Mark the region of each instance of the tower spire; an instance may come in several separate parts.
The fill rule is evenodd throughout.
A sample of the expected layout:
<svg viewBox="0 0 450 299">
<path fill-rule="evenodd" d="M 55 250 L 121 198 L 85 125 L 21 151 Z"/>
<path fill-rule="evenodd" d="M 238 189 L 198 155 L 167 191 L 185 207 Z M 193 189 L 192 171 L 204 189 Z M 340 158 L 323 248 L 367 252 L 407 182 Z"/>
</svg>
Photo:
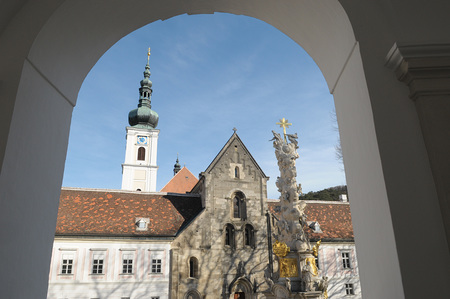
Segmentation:
<svg viewBox="0 0 450 299">
<path fill-rule="evenodd" d="M 177 156 L 176 163 L 174 165 L 174 170 L 173 168 L 174 176 L 181 170 L 181 165 L 179 163 L 178 154 L 177 152 Z"/>
<path fill-rule="evenodd" d="M 122 190 L 138 190 L 146 192 L 156 192 L 157 167 L 157 144 L 159 131 L 156 127 L 158 123 L 159 117 L 157 113 L 151 109 L 152 82 L 150 80 L 150 68 L 149 64 L 150 52 L 150 48 L 148 48 L 147 57 L 147 62 L 143 73 L 144 77 L 140 82 L 138 107 L 128 113 L 128 118 L 130 126 L 126 127 L 127 131 L 125 161 L 122 165 Z"/>
<path fill-rule="evenodd" d="M 129 123 L 131 127 L 150 129 L 155 129 L 158 123 L 159 117 L 157 113 L 153 110 L 151 108 L 152 82 L 149 78 L 151 74 L 150 69 L 149 63 L 150 53 L 150 47 L 147 53 L 147 63 L 145 67 L 144 75 L 144 79 L 140 81 L 139 98 L 138 108 L 133 110 L 129 112 Z"/>
</svg>

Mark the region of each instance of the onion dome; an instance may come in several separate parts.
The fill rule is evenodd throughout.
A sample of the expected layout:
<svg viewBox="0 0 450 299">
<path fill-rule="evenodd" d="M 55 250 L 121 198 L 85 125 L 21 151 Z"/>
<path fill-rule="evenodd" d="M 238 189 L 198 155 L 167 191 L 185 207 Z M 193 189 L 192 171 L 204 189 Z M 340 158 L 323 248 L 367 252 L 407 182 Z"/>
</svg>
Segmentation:
<svg viewBox="0 0 450 299">
<path fill-rule="evenodd" d="M 138 128 L 155 129 L 158 123 L 159 117 L 157 113 L 151 109 L 152 83 L 149 78 L 151 74 L 149 64 L 150 49 L 149 47 L 147 64 L 145 68 L 144 75 L 144 79 L 140 81 L 139 95 L 140 93 L 138 108 L 133 110 L 129 112 L 129 118 L 128 116 L 130 126 Z"/>
</svg>

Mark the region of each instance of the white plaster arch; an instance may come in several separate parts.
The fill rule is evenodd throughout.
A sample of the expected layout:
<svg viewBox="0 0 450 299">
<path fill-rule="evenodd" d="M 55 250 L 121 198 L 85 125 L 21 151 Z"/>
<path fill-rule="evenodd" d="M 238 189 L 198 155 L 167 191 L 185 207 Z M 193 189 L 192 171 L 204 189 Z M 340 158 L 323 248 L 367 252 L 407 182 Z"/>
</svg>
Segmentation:
<svg viewBox="0 0 450 299">
<path fill-rule="evenodd" d="M 89 71 L 102 54 L 123 36 L 148 23 L 182 14 L 225 12 L 254 17 L 273 25 L 303 47 L 314 59 L 322 71 L 335 100 L 350 196 L 355 199 L 351 204 L 364 298 L 418 298 L 439 296 L 441 287 L 449 280 L 450 258 L 444 224 L 445 207 L 438 197 L 439 186 L 447 187 L 448 181 L 433 177 L 430 161 L 435 157 L 427 152 L 434 149 L 427 138 L 436 132 L 426 128 L 424 135 L 415 104 L 408 97 L 408 90 L 384 65 L 385 57 L 394 43 L 421 46 L 450 43 L 448 35 L 450 24 L 447 15 L 450 5 L 447 1 L 426 2 L 422 0 L 409 0 L 407 5 L 399 0 L 340 1 L 296 0 L 227 0 L 171 0 L 160 2 L 141 0 L 130 1 L 110 0 L 86 1 L 52 0 L 39 1 L 2 1 L 0 12 L 0 193 L 0 226 L 15 228 L 1 231 L 2 244 L 0 254 L 7 257 L 12 251 L 19 258 L 7 259 L 0 272 L 3 293 L 12 298 L 45 298 L 49 263 L 72 110 L 81 84 Z M 426 236 L 427 244 L 433 244 L 433 254 L 439 265 L 430 270 L 430 265 L 416 262 L 423 250 L 417 244 L 417 236 Z M 425 289 L 417 273 L 430 273 L 434 275 Z M 429 56 L 433 53 L 416 46 L 416 54 Z M 29 221 L 17 224 L 17 218 Z"/>
</svg>

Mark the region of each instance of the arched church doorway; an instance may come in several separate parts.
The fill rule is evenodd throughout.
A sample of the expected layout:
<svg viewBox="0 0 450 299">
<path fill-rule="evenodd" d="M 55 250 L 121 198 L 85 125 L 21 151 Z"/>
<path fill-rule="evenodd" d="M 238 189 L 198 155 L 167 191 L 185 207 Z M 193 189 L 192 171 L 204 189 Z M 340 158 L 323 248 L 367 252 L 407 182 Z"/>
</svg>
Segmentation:
<svg viewBox="0 0 450 299">
<path fill-rule="evenodd" d="M 252 285 L 250 281 L 246 278 L 242 277 L 231 283 L 230 288 L 230 294 L 229 298 L 232 299 L 253 299 L 255 295 L 253 293 Z"/>
<path fill-rule="evenodd" d="M 429 273 L 429 267 L 416 262 L 420 252 L 416 244 L 418 236 L 426 236 L 443 265 L 449 265 L 449 256 L 442 217 L 435 184 L 440 185 L 433 178 L 415 106 L 408 98 L 408 92 L 384 65 L 385 57 L 394 43 L 415 41 L 417 45 L 448 42 L 447 32 L 436 28 L 448 28 L 448 21 L 443 21 L 442 13 L 448 11 L 448 4 L 431 3 L 419 10 L 416 3 L 406 6 L 393 1 L 379 5 L 377 1 L 369 1 L 363 5 L 353 1 L 289 1 L 282 3 L 266 0 L 230 1 L 189 1 L 174 0 L 164 5 L 146 1 L 122 1 L 112 2 L 48 1 L 37 7 L 30 1 L 12 2 L 3 10 L 6 17 L 2 23 L 1 60 L 2 101 L 0 105 L 1 167 L 0 186 L 2 202 L 1 219 L 4 227 L 15 222 L 14 230 L 2 230 L 1 256 L 8 256 L 13 252 L 18 258 L 7 259 L 0 272 L 3 290 L 12 298 L 45 298 L 51 243 L 53 238 L 59 193 L 70 125 L 70 118 L 81 84 L 89 70 L 106 50 L 123 36 L 147 23 L 185 13 L 189 14 L 226 12 L 254 17 L 271 24 L 288 35 L 308 52 L 321 68 L 336 102 L 336 111 L 340 127 L 350 195 L 359 200 L 351 202 L 357 245 L 363 288 L 367 298 L 396 297 L 429 296 L 448 280 L 448 266 L 434 269 L 433 286 L 424 291 L 420 280 L 411 273 Z M 416 54 L 431 55 L 426 51 L 416 48 Z M 429 10 L 424 19 L 420 14 L 423 8 Z M 379 260 L 390 268 L 379 267 Z M 21 286 L 27 281 L 27 289 Z"/>
</svg>

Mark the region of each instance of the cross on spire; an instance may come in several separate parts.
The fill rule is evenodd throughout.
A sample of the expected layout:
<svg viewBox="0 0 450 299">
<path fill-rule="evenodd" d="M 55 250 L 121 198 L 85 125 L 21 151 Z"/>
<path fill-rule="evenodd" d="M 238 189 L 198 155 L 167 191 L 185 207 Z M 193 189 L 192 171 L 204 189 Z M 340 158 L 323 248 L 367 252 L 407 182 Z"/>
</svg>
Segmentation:
<svg viewBox="0 0 450 299">
<path fill-rule="evenodd" d="M 150 52 L 151 50 L 149 46 L 147 56 L 148 56 L 147 60 L 147 64 L 149 64 L 149 58 L 151 54 Z"/>
<path fill-rule="evenodd" d="M 284 138 L 284 139 L 287 144 L 286 135 L 286 128 L 287 128 L 293 124 L 291 123 L 289 123 L 287 119 L 283 118 L 279 120 L 281 121 L 276 123 L 276 124 L 283 128 Z"/>
</svg>

